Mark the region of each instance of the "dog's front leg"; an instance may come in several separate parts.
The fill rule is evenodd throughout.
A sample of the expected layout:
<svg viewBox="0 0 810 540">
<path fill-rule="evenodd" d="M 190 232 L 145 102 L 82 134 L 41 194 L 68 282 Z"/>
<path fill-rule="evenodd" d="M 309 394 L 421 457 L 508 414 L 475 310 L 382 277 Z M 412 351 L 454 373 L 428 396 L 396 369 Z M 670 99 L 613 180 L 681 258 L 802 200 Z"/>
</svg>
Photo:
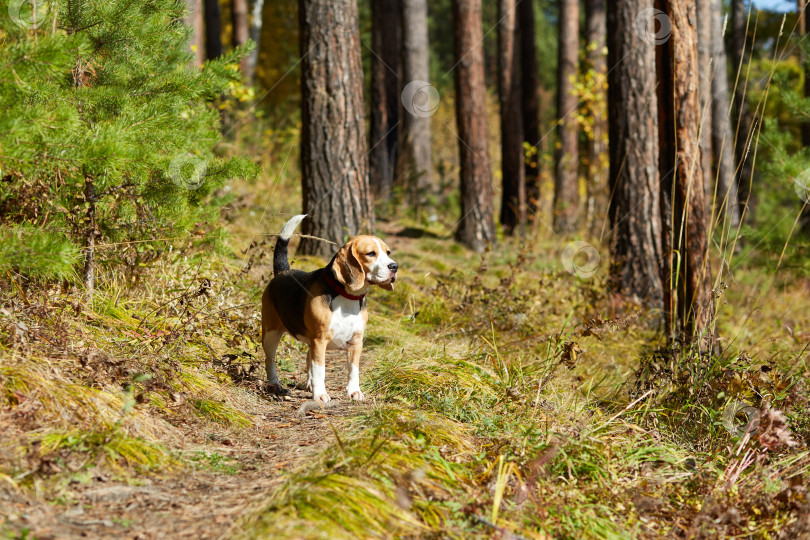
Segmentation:
<svg viewBox="0 0 810 540">
<path fill-rule="evenodd" d="M 359 370 L 360 358 L 362 350 L 362 345 L 356 345 L 348 349 L 347 353 L 348 367 L 349 371 L 348 384 L 346 388 L 348 396 L 353 400 L 358 401 L 364 401 L 364 395 L 360 388 L 359 377 Z"/>
<path fill-rule="evenodd" d="M 313 349 L 310 345 L 306 357 L 306 371 L 307 375 L 306 390 L 314 392 L 313 380 L 312 371 L 312 355 Z"/>
<path fill-rule="evenodd" d="M 331 399 L 326 390 L 325 385 L 325 355 L 328 343 L 328 340 L 313 340 L 309 352 L 308 357 L 310 361 L 310 375 L 314 401 L 322 403 L 326 403 Z"/>
</svg>

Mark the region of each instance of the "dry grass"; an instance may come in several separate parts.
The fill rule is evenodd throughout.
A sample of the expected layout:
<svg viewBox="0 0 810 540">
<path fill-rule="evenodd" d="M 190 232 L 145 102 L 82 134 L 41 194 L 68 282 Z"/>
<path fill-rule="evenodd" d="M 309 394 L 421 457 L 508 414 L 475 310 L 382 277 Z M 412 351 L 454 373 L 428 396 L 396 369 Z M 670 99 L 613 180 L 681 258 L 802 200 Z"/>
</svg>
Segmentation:
<svg viewBox="0 0 810 540">
<path fill-rule="evenodd" d="M 393 294 L 372 293 L 362 384 L 372 401 L 344 428 L 320 434 L 331 441 L 327 448 L 290 472 L 281 486 L 241 519 L 232 533 L 244 537 L 373 537 L 410 536 L 488 537 L 515 533 L 528 538 L 631 537 L 801 534 L 810 513 L 805 500 L 809 458 L 805 445 L 769 451 L 731 435 L 722 425 L 727 406 L 736 400 L 757 408 L 765 401 L 782 410 L 797 440 L 810 436 L 806 386 L 810 378 L 804 352 L 810 332 L 810 310 L 796 299 L 808 289 L 807 281 L 787 275 L 773 280 L 755 265 L 738 270 L 723 297 L 719 320 L 724 349 L 720 356 L 702 357 L 689 350 L 654 352 L 661 344 L 653 313 L 614 301 L 605 291 L 605 264 L 592 280 L 580 280 L 561 270 L 560 255 L 566 243 L 538 229 L 527 243 L 507 240 L 482 260 L 452 244 L 445 224 L 432 224 L 423 238 L 386 237 L 404 271 Z M 55 289 L 30 293 L 27 304 L 13 288 L 4 288 L 0 318 L 0 426 L 8 426 L 0 472 L 0 489 L 55 498 L 62 472 L 93 466 L 126 478 L 187 466 L 175 425 L 215 426 L 218 431 L 250 433 L 254 413 L 262 408 L 257 387 L 237 383 L 224 354 L 247 366 L 260 362 L 255 306 L 269 271 L 270 240 L 252 232 L 274 232 L 283 221 L 286 197 L 264 197 L 275 189 L 294 192 L 290 171 L 255 188 L 234 187 L 251 196 L 234 216 L 231 254 L 171 254 L 140 273 L 138 287 L 120 277 L 106 276 L 91 306 Z M 281 356 L 296 357 L 300 348 L 284 343 Z M 297 259 L 296 267 L 313 268 L 324 261 Z M 757 459 L 740 461 L 750 450 Z"/>
</svg>

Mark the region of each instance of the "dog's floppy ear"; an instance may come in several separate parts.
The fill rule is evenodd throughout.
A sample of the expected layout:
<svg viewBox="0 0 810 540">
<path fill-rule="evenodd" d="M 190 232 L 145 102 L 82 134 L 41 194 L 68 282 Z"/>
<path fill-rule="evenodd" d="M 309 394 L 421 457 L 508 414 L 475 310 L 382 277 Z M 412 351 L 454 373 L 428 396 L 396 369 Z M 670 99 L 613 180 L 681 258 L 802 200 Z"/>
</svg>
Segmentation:
<svg viewBox="0 0 810 540">
<path fill-rule="evenodd" d="M 339 282 L 344 285 L 347 289 L 359 289 L 365 283 L 365 272 L 355 253 L 355 242 L 351 241 L 339 250 L 334 259 L 333 266 L 333 270 Z"/>
</svg>

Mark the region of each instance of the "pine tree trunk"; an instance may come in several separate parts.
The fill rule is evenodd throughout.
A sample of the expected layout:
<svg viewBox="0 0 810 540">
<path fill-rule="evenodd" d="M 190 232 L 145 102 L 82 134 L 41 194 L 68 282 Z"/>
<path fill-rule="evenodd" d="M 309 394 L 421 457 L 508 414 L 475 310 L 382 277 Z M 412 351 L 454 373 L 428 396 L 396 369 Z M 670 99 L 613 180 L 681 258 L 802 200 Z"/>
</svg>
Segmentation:
<svg viewBox="0 0 810 540">
<path fill-rule="evenodd" d="M 83 274 L 83 281 L 87 290 L 89 302 L 92 302 L 95 284 L 95 248 L 96 226 L 96 194 L 94 180 L 92 177 L 85 175 L 84 193 L 84 197 L 87 207 L 85 217 L 86 224 L 85 243 L 85 260 Z"/>
<path fill-rule="evenodd" d="M 595 109 L 593 120 L 593 130 L 588 141 L 588 155 L 587 162 L 588 166 L 587 185 L 586 221 L 588 230 L 596 230 L 597 214 L 607 206 L 606 188 L 608 183 L 605 177 L 604 156 L 607 150 L 605 140 L 608 129 L 606 116 L 601 109 Z M 607 73 L 606 60 L 604 50 L 606 46 L 606 11 L 605 0 L 586 0 L 585 4 L 586 16 L 586 40 L 589 66 L 593 71 L 597 91 L 600 95 L 602 101 L 594 100 L 594 105 L 604 105 L 604 93 L 600 86 L 604 82 Z"/>
<path fill-rule="evenodd" d="M 205 47 L 207 59 L 215 59 L 222 55 L 221 22 L 220 6 L 218 0 L 204 0 L 205 8 Z"/>
<path fill-rule="evenodd" d="M 358 16 L 356 0 L 299 0 L 302 112 L 301 166 L 302 172 L 303 212 L 310 217 L 303 223 L 303 233 L 327 239 L 341 246 L 349 236 L 373 231 L 374 218 L 368 182 L 367 149 L 364 121 L 363 85 Z M 299 253 L 329 257 L 337 248 L 319 240 L 303 238 L 299 248 Z"/>
<path fill-rule="evenodd" d="M 608 214 L 612 231 L 610 276 L 612 288 L 628 298 L 655 308 L 662 308 L 662 285 L 660 271 L 660 262 L 662 257 L 659 198 L 659 176 L 655 165 L 658 159 L 658 131 L 654 48 L 641 39 L 634 26 L 635 18 L 641 11 L 652 7 L 652 0 L 621 0 L 607 14 L 608 61 L 614 68 L 608 74 L 608 116 L 610 164 L 609 175 L 611 196 Z"/>
<path fill-rule="evenodd" d="M 255 44 L 255 48 L 248 56 L 248 66 L 245 73 L 245 80 L 247 84 L 252 85 L 255 79 L 255 74 L 259 51 L 261 44 L 260 40 L 261 36 L 264 13 L 264 0 L 254 0 L 252 16 L 252 21 L 250 27 L 250 37 Z"/>
<path fill-rule="evenodd" d="M 800 37 L 806 36 L 810 27 L 810 18 L 806 12 L 807 6 L 806 0 L 797 0 L 797 8 L 798 20 L 797 31 Z M 806 121 L 801 123 L 802 129 L 802 142 L 804 147 L 810 146 L 810 122 Z M 803 92 L 805 98 L 810 98 L 810 70 L 805 62 L 804 75 L 804 87 Z M 806 58 L 802 58 L 806 63 Z"/>
<path fill-rule="evenodd" d="M 733 229 L 738 227 L 740 219 L 737 185 L 734 179 L 734 159 L 733 136 L 729 113 L 730 100 L 728 87 L 727 60 L 723 35 L 723 0 L 711 0 L 712 22 L 712 63 L 714 74 L 712 78 L 712 145 L 715 161 L 717 183 L 718 203 L 725 212 Z"/>
<path fill-rule="evenodd" d="M 524 172 L 526 187 L 526 210 L 528 221 L 533 223 L 536 218 L 540 199 L 539 183 L 540 179 L 540 108 L 538 92 L 540 84 L 536 51 L 534 19 L 534 0 L 521 0 L 518 6 L 518 19 L 520 42 L 522 120 L 524 133 L 524 140 L 534 150 L 526 157 L 524 165 Z"/>
<path fill-rule="evenodd" d="M 398 132 L 400 99 L 400 82 L 401 74 L 400 61 L 401 27 L 399 1 L 395 0 L 376 0 L 371 3 L 372 15 L 372 47 L 375 53 L 371 55 L 371 112 L 370 143 L 371 147 L 369 159 L 371 189 L 377 199 L 384 200 L 389 199 L 394 179 L 398 146 Z"/>
<path fill-rule="evenodd" d="M 204 64 L 205 60 L 205 42 L 204 23 L 203 0 L 188 0 L 188 12 L 186 20 L 186 24 L 192 29 L 192 33 L 189 45 L 194 56 L 192 62 L 193 66 L 198 68 Z"/>
<path fill-rule="evenodd" d="M 454 45 L 457 64 L 454 71 L 456 95 L 456 118 L 458 129 L 461 184 L 461 215 L 456 234 L 456 239 L 473 250 L 481 252 L 490 244 L 494 244 L 496 240 L 493 216 L 493 195 L 487 134 L 483 43 L 481 13 L 481 0 L 453 0 Z"/>
<path fill-rule="evenodd" d="M 429 84 L 429 53 L 427 0 L 402 0 L 402 40 L 403 91 L 409 87 L 412 91 L 403 95 L 401 150 L 398 160 L 401 165 L 398 176 L 406 191 L 409 202 L 419 215 L 426 202 L 426 196 L 432 188 L 431 155 L 431 128 L 430 117 L 433 113 L 431 95 L 434 90 Z"/>
<path fill-rule="evenodd" d="M 657 48 L 659 63 L 659 82 L 660 160 L 662 215 L 662 247 L 666 249 L 663 274 L 666 308 L 666 295 L 671 295 L 670 305 L 675 308 L 675 313 L 669 312 L 667 328 L 671 335 L 677 333 L 678 327 L 686 338 L 696 338 L 709 330 L 713 311 L 713 304 L 708 256 L 707 221 L 705 195 L 703 190 L 699 131 L 700 123 L 700 111 L 699 98 L 693 90 L 699 86 L 696 16 L 695 0 L 657 0 L 658 7 L 668 15 L 672 26 L 672 33 L 667 42 Z"/>
<path fill-rule="evenodd" d="M 741 208 L 741 220 L 748 216 L 749 222 L 752 216 L 754 203 L 751 190 L 752 176 L 751 157 L 748 152 L 752 134 L 752 121 L 745 96 L 746 90 L 746 50 L 747 14 L 744 0 L 731 0 L 731 28 L 730 55 L 734 72 L 739 74 L 733 99 L 734 104 L 735 118 L 737 123 L 734 136 L 736 179 Z"/>
<path fill-rule="evenodd" d="M 248 28 L 247 13 L 248 11 L 247 0 L 231 0 L 232 18 L 232 43 L 234 47 L 244 45 L 248 39 Z M 244 80 L 249 81 L 253 75 L 249 73 L 250 65 L 250 61 L 248 55 L 240 61 L 240 69 Z"/>
<path fill-rule="evenodd" d="M 554 206 L 554 229 L 558 232 L 564 233 L 573 231 L 577 227 L 579 198 L 578 187 L 578 140 L 577 117 L 578 100 L 575 91 L 575 79 L 577 72 L 579 45 L 579 0 L 559 0 L 559 25 L 557 119 L 558 149 L 556 153 L 556 164 Z"/>
<path fill-rule="evenodd" d="M 506 233 L 511 235 L 518 226 L 523 227 L 526 222 L 526 193 L 523 144 L 524 138 L 521 111 L 520 71 L 517 42 L 517 8 L 515 0 L 498 0 L 498 87 L 500 104 L 502 168 L 502 201 L 500 219 Z"/>
<path fill-rule="evenodd" d="M 698 75 L 699 85 L 700 131 L 701 167 L 703 174 L 703 187 L 707 197 L 707 201 L 711 201 L 714 193 L 714 184 L 712 172 L 712 161 L 711 104 L 712 100 L 711 87 L 711 0 L 695 0 L 697 21 Z"/>
</svg>

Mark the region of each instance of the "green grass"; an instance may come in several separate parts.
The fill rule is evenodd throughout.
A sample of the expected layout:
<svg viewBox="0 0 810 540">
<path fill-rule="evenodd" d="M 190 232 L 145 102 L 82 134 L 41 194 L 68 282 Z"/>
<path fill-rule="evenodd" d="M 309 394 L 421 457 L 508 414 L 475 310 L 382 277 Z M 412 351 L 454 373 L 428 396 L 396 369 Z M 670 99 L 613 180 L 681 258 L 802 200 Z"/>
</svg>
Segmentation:
<svg viewBox="0 0 810 540">
<path fill-rule="evenodd" d="M 196 451 L 187 458 L 189 462 L 208 470 L 225 473 L 231 475 L 237 474 L 242 468 L 237 460 L 231 457 L 224 456 L 216 452 Z"/>
<path fill-rule="evenodd" d="M 237 427 L 244 428 L 252 425 L 252 421 L 249 416 L 224 403 L 208 399 L 195 399 L 190 402 L 198 414 L 212 421 Z"/>
<path fill-rule="evenodd" d="M 86 458 L 85 465 L 90 465 L 102 461 L 111 469 L 117 472 L 131 471 L 137 473 L 146 473 L 156 471 L 166 471 L 175 468 L 179 463 L 169 450 L 158 444 L 139 438 L 129 436 L 116 429 L 102 432 L 74 429 L 66 431 L 52 431 L 33 438 L 32 443 L 38 446 L 40 456 L 44 458 L 52 457 L 58 461 L 68 459 L 69 455 L 75 453 L 83 454 Z"/>
<path fill-rule="evenodd" d="M 608 294 L 604 272 L 585 282 L 560 270 L 561 241 L 539 234 L 529 242 L 506 241 L 482 259 L 442 239 L 391 240 L 403 272 L 393 293 L 372 290 L 361 382 L 369 398 L 339 430 L 320 425 L 328 446 L 284 473 L 280 486 L 241 516 L 235 533 L 243 537 L 330 538 L 411 536 L 424 537 L 488 538 L 513 532 L 527 538 L 616 538 L 713 535 L 776 535 L 777 531 L 796 531 L 800 502 L 787 488 L 809 472 L 806 446 L 765 451 L 758 439 L 744 441 L 724 428 L 724 414 L 733 402 L 759 408 L 766 401 L 783 411 L 797 439 L 810 436 L 806 348 L 810 313 L 798 297 L 807 285 L 788 276 L 772 280 L 761 267 L 740 268 L 720 302 L 721 353 L 704 356 L 689 348 L 665 349 L 654 313 L 618 303 Z M 248 436 L 259 397 L 252 388 L 239 386 L 216 362 L 225 353 L 261 360 L 256 312 L 268 269 L 271 243 L 248 249 L 251 235 L 230 238 L 231 254 L 193 253 L 167 256 L 142 271 L 138 288 L 112 275 L 103 278 L 93 303 L 78 310 L 68 298 L 52 290 L 47 309 L 0 313 L 0 405 L 20 417 L 34 419 L 8 441 L 0 441 L 0 481 L 9 480 L 19 489 L 60 500 L 59 473 L 31 469 L 22 450 L 36 439 L 39 458 L 73 467 L 93 464 L 121 476 L 185 469 L 184 475 L 200 470 L 239 476 L 240 464 L 208 447 L 188 452 L 172 423 Z M 304 347 L 287 339 L 282 343 L 284 370 L 301 369 Z M 241 214 L 232 225 L 233 231 L 256 231 Z M 14 337 L 19 320 L 32 330 L 23 342 Z M 723 510 L 731 508 L 741 516 L 737 524 L 723 522 Z M 314 268 L 324 261 L 301 258 L 295 267 Z M 750 450 L 764 456 L 753 464 L 739 461 Z M 209 292 L 198 294 L 203 278 L 212 282 Z M 731 483 L 728 470 L 746 465 Z M 6 293 L 20 305 L 17 288 Z M 430 232 L 448 235 L 436 224 Z"/>
</svg>

